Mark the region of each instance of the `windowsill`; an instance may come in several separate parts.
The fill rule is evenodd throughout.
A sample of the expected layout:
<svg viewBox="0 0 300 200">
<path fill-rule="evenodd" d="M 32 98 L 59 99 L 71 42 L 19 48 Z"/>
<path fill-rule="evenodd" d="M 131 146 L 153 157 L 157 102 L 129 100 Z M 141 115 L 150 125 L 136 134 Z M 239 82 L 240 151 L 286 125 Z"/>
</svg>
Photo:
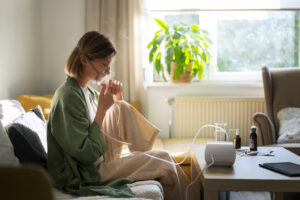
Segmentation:
<svg viewBox="0 0 300 200">
<path fill-rule="evenodd" d="M 182 83 L 162 82 L 156 82 L 146 83 L 146 87 L 149 88 L 174 88 L 178 87 L 183 88 L 183 87 L 188 88 L 195 88 L 193 87 L 201 88 L 206 87 L 204 88 L 211 87 L 216 87 L 221 88 L 219 87 L 230 88 L 263 88 L 263 83 L 260 81 L 224 81 L 206 80 L 202 80 L 200 81 L 188 83 Z"/>
</svg>

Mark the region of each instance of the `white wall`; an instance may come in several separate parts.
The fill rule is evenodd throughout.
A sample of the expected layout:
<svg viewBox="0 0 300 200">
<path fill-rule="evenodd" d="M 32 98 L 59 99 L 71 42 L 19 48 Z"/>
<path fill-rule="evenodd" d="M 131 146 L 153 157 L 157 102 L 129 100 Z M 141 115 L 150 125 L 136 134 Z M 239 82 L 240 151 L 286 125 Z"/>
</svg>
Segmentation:
<svg viewBox="0 0 300 200">
<path fill-rule="evenodd" d="M 43 93 L 54 93 L 55 89 L 63 82 L 65 78 L 65 74 L 64 69 L 66 61 L 68 57 L 80 38 L 84 34 L 85 28 L 85 0 L 43 0 L 42 7 L 42 16 L 43 20 L 42 29 L 42 71 L 41 75 L 43 78 L 42 85 L 41 85 Z"/>
<path fill-rule="evenodd" d="M 0 99 L 9 98 L 16 99 L 18 95 L 25 94 L 40 94 L 53 93 L 58 86 L 65 80 L 64 69 L 65 63 L 68 56 L 85 30 L 85 0 L 0 0 Z"/>
<path fill-rule="evenodd" d="M 39 93 L 40 89 L 39 85 L 41 82 L 40 76 L 41 72 L 41 0 L 1 0 L 0 3 L 0 99 L 7 98 L 17 98 L 18 94 L 31 93 Z"/>
</svg>

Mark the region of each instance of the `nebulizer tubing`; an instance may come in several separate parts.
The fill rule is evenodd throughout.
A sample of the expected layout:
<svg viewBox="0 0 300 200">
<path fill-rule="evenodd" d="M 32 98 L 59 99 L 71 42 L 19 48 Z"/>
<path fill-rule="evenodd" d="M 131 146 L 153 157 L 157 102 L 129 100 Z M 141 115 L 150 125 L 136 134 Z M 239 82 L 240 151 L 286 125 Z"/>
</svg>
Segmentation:
<svg viewBox="0 0 300 200">
<path fill-rule="evenodd" d="M 140 151 L 130 152 L 130 154 L 136 153 L 143 154 L 154 159 L 161 160 L 159 161 L 165 162 L 174 166 L 174 167 L 183 163 L 187 158 L 191 151 L 192 146 L 195 142 L 196 139 L 200 133 L 204 128 L 211 127 L 218 129 L 225 133 L 227 142 L 228 140 L 228 135 L 225 129 L 222 128 L 214 125 L 212 125 L 206 124 L 208 125 L 203 125 L 197 132 L 193 139 L 192 143 L 190 145 L 186 154 L 182 161 L 176 163 L 170 158 L 171 161 L 166 160 L 149 154 L 146 152 L 142 152 Z M 106 84 L 104 85 L 108 86 L 110 78 L 110 74 L 103 77 L 102 77 L 100 81 L 99 80 L 101 73 L 98 71 L 89 58 L 81 49 L 79 46 L 76 46 L 77 50 L 78 49 L 81 54 L 85 55 L 88 61 L 97 74 L 97 76 L 95 80 L 97 85 Z M 209 164 L 203 169 L 201 171 L 193 181 L 185 188 L 186 192 L 186 200 L 187 200 L 188 196 L 188 190 L 191 185 L 195 183 L 201 174 L 208 168 L 212 165 L 214 164 L 214 159 L 212 154 L 211 156 L 213 161 Z M 132 144 L 117 139 L 113 137 L 106 133 L 102 130 L 102 134 L 106 136 L 108 138 L 116 142 L 130 146 Z M 181 186 L 180 180 L 177 173 L 177 170 L 175 170 L 176 175 L 179 183 L 180 191 L 181 189 L 180 184 Z"/>
<path fill-rule="evenodd" d="M 196 182 L 202 173 L 204 173 L 206 170 L 207 169 L 213 165 L 214 163 L 214 156 L 215 155 L 211 154 L 211 160 L 213 161 L 204 168 L 202 169 L 201 170 L 191 183 L 187 186 L 185 190 L 186 190 L 185 196 L 186 194 L 186 200 L 188 200 L 188 193 L 190 186 L 194 184 L 195 182 L 196 184 Z"/>
<path fill-rule="evenodd" d="M 95 80 L 98 81 L 99 78 L 101 73 L 98 71 L 91 61 L 91 59 L 83 52 L 81 48 L 77 45 L 76 47 L 79 51 L 79 52 L 85 56 L 87 60 L 95 71 L 96 71 L 97 75 Z"/>
<path fill-rule="evenodd" d="M 220 129 L 226 136 L 226 141 L 228 142 L 229 139 L 228 134 L 226 130 L 218 126 L 214 125 L 206 124 L 199 128 L 194 137 L 191 144 L 190 144 L 187 152 L 186 152 L 185 156 L 181 162 L 175 163 L 174 161 L 170 161 L 160 158 L 156 156 L 151 155 L 146 152 L 136 151 L 128 153 L 131 154 L 143 154 L 154 159 L 161 160 L 159 161 L 165 162 L 174 166 L 176 166 L 182 164 L 186 160 L 190 153 L 192 148 L 192 145 L 195 143 L 196 139 L 201 132 L 204 128 L 212 127 L 218 129 Z M 186 196 L 186 200 L 188 199 L 188 191 L 191 185 L 195 183 L 203 172 L 208 168 L 214 164 L 214 159 L 213 155 L 211 155 L 212 161 L 211 163 L 207 165 L 204 169 L 201 170 L 196 177 L 185 189 Z M 108 135 L 110 134 L 105 133 L 102 131 L 103 134 L 109 138 L 113 140 L 122 144 L 128 145 L 132 145 L 131 143 L 127 143 L 119 140 L 111 136 Z M 177 172 L 176 170 L 177 179 L 179 180 L 179 179 Z M 179 182 L 179 184 L 181 184 L 180 181 Z"/>
<path fill-rule="evenodd" d="M 188 157 L 191 151 L 192 145 L 195 143 L 196 139 L 203 129 L 209 127 L 218 128 L 226 134 L 227 142 L 228 140 L 228 135 L 225 129 L 222 128 L 214 125 L 206 124 L 208 125 L 204 125 L 198 129 L 198 130 L 192 141 L 192 142 L 189 146 L 187 153 L 186 152 L 185 156 L 182 161 L 178 162 L 179 163 L 174 163 L 170 161 L 165 160 L 155 156 L 149 154 L 145 152 L 136 151 L 130 153 L 142 153 L 149 157 L 166 162 L 170 164 L 179 165 L 183 164 L 184 162 Z M 131 143 L 127 143 L 119 140 L 110 136 L 106 133 L 102 132 L 105 136 L 107 136 L 113 140 L 120 143 L 127 145 L 132 145 Z"/>
</svg>

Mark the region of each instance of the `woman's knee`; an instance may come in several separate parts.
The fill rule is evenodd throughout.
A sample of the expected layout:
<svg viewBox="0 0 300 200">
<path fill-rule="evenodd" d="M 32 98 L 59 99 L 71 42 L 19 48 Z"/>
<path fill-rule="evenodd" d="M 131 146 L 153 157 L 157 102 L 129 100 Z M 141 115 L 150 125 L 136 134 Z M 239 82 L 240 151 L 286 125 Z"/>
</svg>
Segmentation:
<svg viewBox="0 0 300 200">
<path fill-rule="evenodd" d="M 152 152 L 149 154 L 153 154 L 152 155 L 161 159 L 163 159 L 169 161 L 173 161 L 172 157 L 167 151 L 161 150 L 153 150 L 149 151 Z"/>
</svg>

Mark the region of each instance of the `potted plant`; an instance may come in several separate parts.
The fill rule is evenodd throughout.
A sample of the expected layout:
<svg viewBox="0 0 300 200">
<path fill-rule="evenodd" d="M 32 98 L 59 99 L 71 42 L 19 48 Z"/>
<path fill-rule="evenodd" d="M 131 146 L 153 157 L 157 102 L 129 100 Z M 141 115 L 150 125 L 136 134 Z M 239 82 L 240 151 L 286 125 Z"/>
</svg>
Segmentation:
<svg viewBox="0 0 300 200">
<path fill-rule="evenodd" d="M 174 82 L 190 82 L 192 77 L 197 75 L 199 79 L 202 79 L 204 75 L 204 70 L 205 66 L 209 66 L 210 61 L 211 57 L 211 51 L 210 49 L 211 41 L 209 38 L 208 32 L 205 30 L 201 30 L 198 25 L 193 25 L 189 26 L 184 24 L 175 25 L 171 27 L 165 22 L 159 19 L 154 19 L 162 29 L 156 32 L 153 39 L 148 45 L 148 49 L 150 49 L 149 56 L 149 62 L 154 64 L 155 69 L 157 73 L 162 75 L 163 78 L 166 82 L 165 71 L 166 71 L 170 78 L 168 79 Z"/>
</svg>

